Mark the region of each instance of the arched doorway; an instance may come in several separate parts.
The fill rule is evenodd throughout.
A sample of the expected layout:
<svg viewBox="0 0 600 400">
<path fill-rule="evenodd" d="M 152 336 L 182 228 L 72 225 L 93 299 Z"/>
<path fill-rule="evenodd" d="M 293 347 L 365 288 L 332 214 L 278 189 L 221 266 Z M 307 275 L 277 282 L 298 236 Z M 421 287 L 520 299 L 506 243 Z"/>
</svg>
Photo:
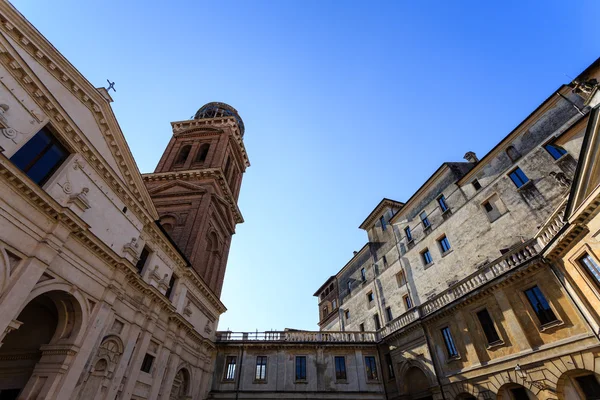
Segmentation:
<svg viewBox="0 0 600 400">
<path fill-rule="evenodd" d="M 499 390 L 497 396 L 497 400 L 538 400 L 538 399 L 533 392 L 521 385 L 514 383 L 510 383 L 502 386 Z"/>
<path fill-rule="evenodd" d="M 82 319 L 82 313 L 78 301 L 70 294 L 60 291 L 50 291 L 36 297 L 29 302 L 18 315 L 17 321 L 21 322 L 20 327 L 6 335 L 0 348 L 0 399 L 7 400 L 16 399 L 27 385 L 31 377 L 35 375 L 38 364 L 42 359 L 44 366 L 44 374 L 46 381 L 50 384 L 54 375 L 61 373 L 65 359 L 71 354 L 69 350 L 74 338 L 81 327 Z M 57 356 L 55 349 L 58 345 L 62 350 Z M 40 386 L 37 390 L 43 390 Z"/>
<path fill-rule="evenodd" d="M 409 396 L 410 399 L 419 400 L 433 400 L 432 394 L 430 391 L 430 386 L 429 381 L 425 373 L 418 366 L 410 366 L 404 374 L 404 393 Z"/>
<path fill-rule="evenodd" d="M 170 394 L 169 400 L 181 400 L 189 398 L 190 380 L 189 372 L 185 368 L 181 368 L 177 373 L 174 379 Z"/>
<path fill-rule="evenodd" d="M 455 400 L 476 400 L 476 397 L 468 393 L 461 393 L 456 396 Z"/>
<path fill-rule="evenodd" d="M 600 399 L 600 375 L 588 370 L 578 369 L 563 373 L 557 383 L 557 395 L 559 400 L 577 400 Z"/>
</svg>

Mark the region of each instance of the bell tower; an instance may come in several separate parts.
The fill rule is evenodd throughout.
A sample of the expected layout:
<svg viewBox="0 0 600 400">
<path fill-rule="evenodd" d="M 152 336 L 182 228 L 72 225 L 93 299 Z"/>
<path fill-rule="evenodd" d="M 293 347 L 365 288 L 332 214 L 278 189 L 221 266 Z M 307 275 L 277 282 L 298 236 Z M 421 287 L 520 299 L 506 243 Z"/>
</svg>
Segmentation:
<svg viewBox="0 0 600 400">
<path fill-rule="evenodd" d="M 172 122 L 173 135 L 154 172 L 144 175 L 144 180 L 160 216 L 160 223 L 187 257 L 194 268 L 218 297 L 221 293 L 229 248 L 236 224 L 244 221 L 237 205 L 243 174 L 249 163 L 243 141 L 244 123 L 234 108 L 224 103 L 213 102 L 205 105 L 198 110 L 192 120 Z"/>
</svg>

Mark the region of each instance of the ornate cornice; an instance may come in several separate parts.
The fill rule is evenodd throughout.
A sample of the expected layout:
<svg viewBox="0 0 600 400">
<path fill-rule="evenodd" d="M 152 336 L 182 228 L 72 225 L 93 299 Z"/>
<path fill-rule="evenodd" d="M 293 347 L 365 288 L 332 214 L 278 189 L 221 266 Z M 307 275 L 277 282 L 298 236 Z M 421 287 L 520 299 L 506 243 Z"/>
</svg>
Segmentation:
<svg viewBox="0 0 600 400">
<path fill-rule="evenodd" d="M 223 197 L 228 204 L 230 209 L 234 216 L 234 221 L 237 223 L 243 223 L 244 221 L 240 210 L 230 189 L 226 179 L 221 170 L 216 168 L 211 168 L 209 169 L 202 169 L 179 171 L 174 171 L 142 174 L 142 176 L 145 182 L 162 182 L 172 180 L 184 180 L 182 181 L 211 178 L 216 181 L 223 192 Z"/>
</svg>

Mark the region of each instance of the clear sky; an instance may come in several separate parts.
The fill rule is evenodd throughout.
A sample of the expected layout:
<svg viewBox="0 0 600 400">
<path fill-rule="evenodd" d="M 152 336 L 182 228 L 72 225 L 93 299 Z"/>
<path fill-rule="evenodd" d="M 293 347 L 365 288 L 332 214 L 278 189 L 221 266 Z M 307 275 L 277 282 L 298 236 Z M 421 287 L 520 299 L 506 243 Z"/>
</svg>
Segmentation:
<svg viewBox="0 0 600 400">
<path fill-rule="evenodd" d="M 16 6 L 93 85 L 103 86 L 107 78 L 116 81 L 113 108 L 141 172 L 153 171 L 171 135 L 170 121 L 189 119 L 201 105 L 211 101 L 223 101 L 237 108 L 246 125 L 245 142 L 252 165 L 245 174 L 239 204 L 246 222 L 238 226 L 232 244 L 222 298 L 228 309 L 220 321 L 220 330 L 318 329 L 317 300 L 311 295 L 330 276 L 336 273 L 368 239 L 358 226 L 383 197 L 404 201 L 445 161 L 460 161 L 467 150 L 483 156 L 561 84 L 567 83 L 600 55 L 600 38 L 594 21 L 600 13 L 599 1 L 454 1 L 222 1 L 60 1 L 14 0 Z"/>
</svg>

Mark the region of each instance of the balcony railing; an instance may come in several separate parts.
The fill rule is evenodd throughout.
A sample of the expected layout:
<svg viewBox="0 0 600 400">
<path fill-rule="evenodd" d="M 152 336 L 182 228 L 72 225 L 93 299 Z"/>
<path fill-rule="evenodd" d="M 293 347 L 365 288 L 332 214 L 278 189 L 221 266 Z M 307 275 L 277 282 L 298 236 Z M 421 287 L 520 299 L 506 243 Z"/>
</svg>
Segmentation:
<svg viewBox="0 0 600 400">
<path fill-rule="evenodd" d="M 567 202 L 568 199 L 565 199 L 553 214 L 548 218 L 546 222 L 541 228 L 538 232 L 536 236 L 539 246 L 543 249 L 556 235 L 563 227 L 565 223 L 563 219 L 565 215 Z"/>
<path fill-rule="evenodd" d="M 378 331 L 378 339 L 382 338 L 408 325 L 413 322 L 419 318 L 419 309 L 415 307 L 389 322 L 387 325 Z"/>
<path fill-rule="evenodd" d="M 301 342 L 319 343 L 323 342 L 330 343 L 355 343 L 376 342 L 376 332 L 331 332 L 309 331 L 279 331 L 257 332 L 241 332 L 219 331 L 216 335 L 217 342 L 243 342 L 247 341 L 278 342 Z"/>
</svg>

